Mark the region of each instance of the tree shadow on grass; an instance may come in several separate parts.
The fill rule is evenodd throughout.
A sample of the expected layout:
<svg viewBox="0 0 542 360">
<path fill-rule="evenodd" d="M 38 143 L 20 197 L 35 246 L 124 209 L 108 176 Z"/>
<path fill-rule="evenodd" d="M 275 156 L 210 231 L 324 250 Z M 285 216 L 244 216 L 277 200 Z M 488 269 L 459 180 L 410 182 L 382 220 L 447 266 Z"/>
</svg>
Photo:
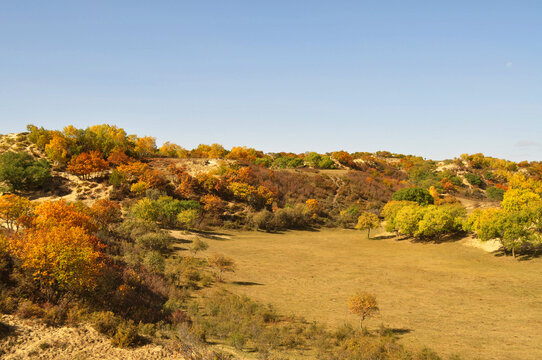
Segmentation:
<svg viewBox="0 0 542 360">
<path fill-rule="evenodd" d="M 234 281 L 231 283 L 235 285 L 246 286 L 260 286 L 265 285 L 260 283 L 255 282 L 245 281 Z"/>
<path fill-rule="evenodd" d="M 367 239 L 372 240 L 382 240 L 395 238 L 398 236 L 391 234 L 393 235 L 383 235 L 373 236 Z"/>
<path fill-rule="evenodd" d="M 382 336 L 391 336 L 397 338 L 401 336 L 412 332 L 414 330 L 407 328 L 398 328 L 382 326 L 381 327 L 378 332 Z"/>
<path fill-rule="evenodd" d="M 441 236 L 433 237 L 422 237 L 418 238 L 414 237 L 410 238 L 413 243 L 428 243 L 439 244 L 443 243 L 456 242 L 462 240 L 466 235 L 466 233 L 462 231 L 451 234 L 446 234 Z"/>
<path fill-rule="evenodd" d="M 389 328 L 390 331 L 394 334 L 399 336 L 400 335 L 408 334 L 409 333 L 413 331 L 412 329 L 404 328 Z"/>
<path fill-rule="evenodd" d="M 212 231 L 196 230 L 191 231 L 200 237 L 207 239 L 223 241 L 229 240 L 230 234 L 223 233 Z"/>
</svg>

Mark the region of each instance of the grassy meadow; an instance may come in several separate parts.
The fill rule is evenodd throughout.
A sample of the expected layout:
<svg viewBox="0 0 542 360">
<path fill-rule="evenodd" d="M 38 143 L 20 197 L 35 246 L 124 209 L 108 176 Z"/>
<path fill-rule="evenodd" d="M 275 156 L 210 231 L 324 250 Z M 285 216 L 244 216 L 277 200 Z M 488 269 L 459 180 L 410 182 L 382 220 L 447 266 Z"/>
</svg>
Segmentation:
<svg viewBox="0 0 542 360">
<path fill-rule="evenodd" d="M 387 237 L 376 232 L 369 240 L 365 232 L 337 229 L 317 231 L 290 231 L 279 234 L 256 232 L 228 232 L 229 237 L 216 237 L 205 239 L 210 245 L 209 252 L 222 253 L 235 259 L 239 269 L 233 274 L 228 274 L 224 286 L 236 293 L 245 294 L 257 301 L 273 304 L 281 313 L 303 316 L 310 321 L 315 320 L 334 326 L 347 322 L 357 324 L 358 319 L 347 311 L 347 298 L 357 290 L 366 290 L 376 295 L 381 312 L 363 323 L 370 329 L 377 329 L 381 323 L 395 330 L 404 345 L 413 347 L 428 346 L 443 355 L 457 354 L 467 359 L 542 359 L 542 259 L 520 261 L 488 253 L 480 249 L 466 246 L 461 241 L 438 244 L 414 242 Z"/>
</svg>

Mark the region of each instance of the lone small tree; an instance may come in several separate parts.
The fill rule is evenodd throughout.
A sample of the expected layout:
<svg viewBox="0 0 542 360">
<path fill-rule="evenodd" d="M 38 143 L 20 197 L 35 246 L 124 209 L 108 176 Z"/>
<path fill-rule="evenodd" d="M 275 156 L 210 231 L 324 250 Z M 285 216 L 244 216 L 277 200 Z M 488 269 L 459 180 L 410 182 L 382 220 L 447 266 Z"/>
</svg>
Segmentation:
<svg viewBox="0 0 542 360">
<path fill-rule="evenodd" d="M 233 259 L 232 259 L 220 254 L 213 254 L 208 260 L 209 265 L 210 265 L 218 270 L 217 280 L 221 282 L 223 281 L 223 272 L 234 272 L 236 268 L 236 265 Z"/>
<path fill-rule="evenodd" d="M 362 291 L 358 292 L 349 299 L 348 304 L 350 312 L 359 316 L 360 316 L 360 328 L 364 329 L 363 328 L 363 320 L 371 316 L 375 313 L 379 311 L 376 300 L 375 296 L 369 293 Z"/>
<path fill-rule="evenodd" d="M 358 217 L 358 221 L 355 227 L 356 229 L 361 230 L 368 230 L 367 235 L 368 233 L 368 238 L 370 238 L 370 231 L 380 225 L 380 222 L 378 216 L 372 213 L 366 212 L 364 212 Z"/>
</svg>

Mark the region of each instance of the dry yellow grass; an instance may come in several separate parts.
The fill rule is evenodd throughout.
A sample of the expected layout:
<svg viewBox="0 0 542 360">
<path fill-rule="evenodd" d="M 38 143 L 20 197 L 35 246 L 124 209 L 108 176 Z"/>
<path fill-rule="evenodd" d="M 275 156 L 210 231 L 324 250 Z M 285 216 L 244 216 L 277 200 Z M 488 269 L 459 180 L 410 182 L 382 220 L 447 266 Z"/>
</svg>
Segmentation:
<svg viewBox="0 0 542 360">
<path fill-rule="evenodd" d="M 381 323 L 393 328 L 404 330 L 401 341 L 405 345 L 415 347 L 426 345 L 444 355 L 458 354 L 467 359 L 542 359 L 542 259 L 519 261 L 494 255 L 459 243 L 430 244 L 414 243 L 392 239 L 368 240 L 364 232 L 345 230 L 324 230 L 317 232 L 288 232 L 284 234 L 269 234 L 258 232 L 231 232 L 231 239 L 206 239 L 210 246 L 209 251 L 223 253 L 234 258 L 238 264 L 238 272 L 227 277 L 225 286 L 238 293 L 246 294 L 256 300 L 275 305 L 283 314 L 295 314 L 334 325 L 350 322 L 356 325 L 358 319 L 347 311 L 347 298 L 357 290 L 365 290 L 376 294 L 381 313 L 364 323 L 370 328 L 376 328 Z"/>
</svg>

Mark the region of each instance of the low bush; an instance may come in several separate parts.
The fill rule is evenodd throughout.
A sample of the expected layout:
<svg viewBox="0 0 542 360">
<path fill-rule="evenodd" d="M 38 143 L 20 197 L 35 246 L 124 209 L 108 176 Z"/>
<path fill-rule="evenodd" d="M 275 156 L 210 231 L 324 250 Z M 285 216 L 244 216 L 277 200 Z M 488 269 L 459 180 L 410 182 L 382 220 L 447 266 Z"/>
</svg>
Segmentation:
<svg viewBox="0 0 542 360">
<path fill-rule="evenodd" d="M 480 186 L 483 184 L 483 180 L 481 176 L 473 173 L 467 173 L 464 175 L 466 179 L 471 185 Z"/>
<path fill-rule="evenodd" d="M 97 312 L 93 314 L 92 324 L 95 330 L 107 336 L 112 337 L 115 335 L 117 328 L 121 321 L 122 320 L 111 311 L 103 311 L 101 312 Z"/>
<path fill-rule="evenodd" d="M 488 187 L 486 190 L 486 194 L 488 199 L 495 201 L 502 201 L 504 196 L 505 190 L 495 187 Z"/>
<path fill-rule="evenodd" d="M 248 222 L 254 227 L 258 229 L 270 232 L 289 229 L 304 229 L 309 228 L 312 224 L 311 218 L 306 210 L 305 205 L 299 204 L 293 207 L 289 207 L 278 209 L 274 212 L 272 212 L 265 210 L 249 215 Z"/>
<path fill-rule="evenodd" d="M 150 250 L 163 251 L 167 249 L 172 244 L 173 239 L 168 233 L 163 231 L 148 233 L 136 237 L 136 244 L 142 248 L 146 250 Z"/>
<path fill-rule="evenodd" d="M 120 322 L 117 327 L 115 333 L 111 339 L 111 343 L 115 346 L 119 347 L 124 348 L 135 346 L 140 343 L 140 337 L 138 332 L 138 328 L 132 320 Z"/>
</svg>

